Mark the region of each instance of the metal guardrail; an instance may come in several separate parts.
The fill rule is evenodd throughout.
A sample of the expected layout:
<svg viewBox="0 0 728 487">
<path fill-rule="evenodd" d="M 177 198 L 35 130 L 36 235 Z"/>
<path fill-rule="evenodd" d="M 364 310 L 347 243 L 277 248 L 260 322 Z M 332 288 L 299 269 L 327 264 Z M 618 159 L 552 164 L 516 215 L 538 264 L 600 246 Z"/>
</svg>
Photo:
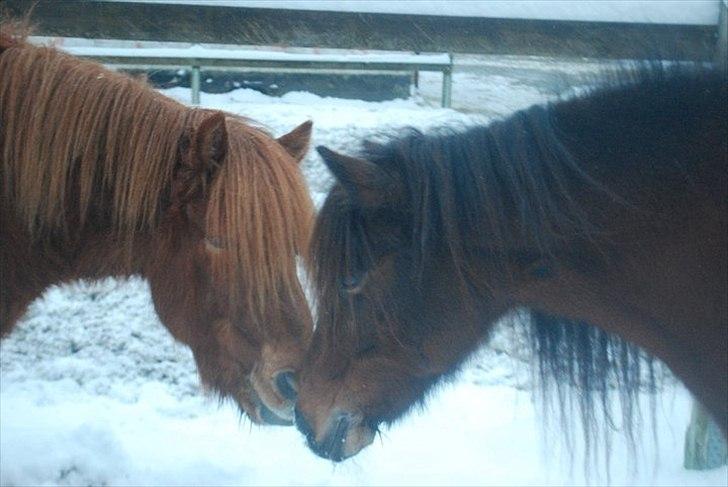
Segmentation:
<svg viewBox="0 0 728 487">
<path fill-rule="evenodd" d="M 179 67 L 190 66 L 191 72 L 192 104 L 200 104 L 200 73 L 202 68 L 211 69 L 242 70 L 253 68 L 277 68 L 319 70 L 369 71 L 397 71 L 401 72 L 438 71 L 443 74 L 442 93 L 442 107 L 451 107 L 453 62 L 450 54 L 314 54 L 275 52 L 239 49 L 217 49 L 198 46 L 190 48 L 127 48 L 59 46 L 65 51 L 76 56 L 94 60 L 106 64 L 137 68 L 160 67 Z"/>
</svg>

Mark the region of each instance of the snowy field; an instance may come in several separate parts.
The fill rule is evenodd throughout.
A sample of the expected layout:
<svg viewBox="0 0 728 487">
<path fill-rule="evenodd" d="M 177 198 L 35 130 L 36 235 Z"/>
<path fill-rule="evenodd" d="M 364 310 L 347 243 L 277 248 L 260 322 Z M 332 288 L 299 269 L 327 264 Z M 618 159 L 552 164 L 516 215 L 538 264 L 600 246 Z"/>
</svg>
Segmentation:
<svg viewBox="0 0 728 487">
<path fill-rule="evenodd" d="M 580 459 L 583 449 L 577 440 L 571 453 L 557 430 L 542 432 L 539 410 L 531 401 L 529 366 L 508 349 L 508 329 L 500 330 L 493 345 L 482 350 L 455 381 L 435 393 L 424 411 L 416 411 L 355 458 L 338 465 L 320 459 L 306 449 L 303 437 L 293 428 L 251 426 L 230 404 L 219 405 L 200 391 L 190 351 L 173 341 L 155 315 L 145 281 L 133 279 L 122 282 L 79 283 L 52 289 L 30 309 L 11 337 L 0 343 L 0 486 L 40 485 L 558 485 L 603 484 L 607 478 L 603 468 L 584 470 Z M 554 91 L 553 80 L 565 80 L 589 66 L 566 66 L 564 76 L 552 76 L 553 64 L 506 59 L 466 60 L 454 77 L 453 103 L 458 111 L 439 108 L 439 76 L 423 75 L 421 92 L 411 99 L 377 103 L 322 98 L 308 93 L 290 93 L 276 100 L 246 89 L 220 95 L 202 95 L 202 105 L 250 116 L 279 136 L 308 118 L 314 121 L 313 146 L 321 144 L 348 151 L 363 137 L 409 125 L 424 129 L 447 124 L 465 125 L 490 119 L 544 100 Z M 657 446 L 648 432 L 635 458 L 616 437 L 611 460 L 612 485 L 728 485 L 728 470 L 724 467 L 709 472 L 689 472 L 681 469 L 684 433 L 690 414 L 690 398 L 684 388 L 669 381 L 657 402 Z M 316 203 L 320 204 L 332 180 L 313 150 L 302 165 Z M 166 94 L 188 102 L 189 90 L 173 89 Z M 526 82 L 522 73 L 535 73 Z"/>
</svg>

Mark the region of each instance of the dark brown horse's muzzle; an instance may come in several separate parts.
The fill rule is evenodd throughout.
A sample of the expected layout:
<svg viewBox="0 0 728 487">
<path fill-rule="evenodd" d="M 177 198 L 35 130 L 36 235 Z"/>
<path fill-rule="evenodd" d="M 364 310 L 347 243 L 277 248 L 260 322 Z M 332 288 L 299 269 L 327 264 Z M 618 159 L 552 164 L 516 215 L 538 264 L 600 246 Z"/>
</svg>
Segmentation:
<svg viewBox="0 0 728 487">
<path fill-rule="evenodd" d="M 356 454 L 372 442 L 375 434 L 375 429 L 366 425 L 360 415 L 356 415 L 346 412 L 334 412 L 326 422 L 322 432 L 318 436 L 300 410 L 295 408 L 295 422 L 297 427 L 306 438 L 308 447 L 316 454 L 321 457 L 336 462 L 340 462 Z"/>
</svg>

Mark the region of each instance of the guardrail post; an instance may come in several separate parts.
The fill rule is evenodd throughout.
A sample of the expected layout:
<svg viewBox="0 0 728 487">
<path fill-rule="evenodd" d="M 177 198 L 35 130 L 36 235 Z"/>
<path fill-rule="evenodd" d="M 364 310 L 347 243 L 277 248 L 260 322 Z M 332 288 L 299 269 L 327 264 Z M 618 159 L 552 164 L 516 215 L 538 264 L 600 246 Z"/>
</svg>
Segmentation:
<svg viewBox="0 0 728 487">
<path fill-rule="evenodd" d="M 200 65 L 193 65 L 191 75 L 191 97 L 193 105 L 200 105 Z"/>
<path fill-rule="evenodd" d="M 690 423 L 686 432 L 684 454 L 684 468 L 690 470 L 704 470 L 713 469 L 725 465 L 728 458 L 728 447 L 719 427 L 704 408 L 694 399 L 693 404 Z"/>
<path fill-rule="evenodd" d="M 443 70 L 442 102 L 442 107 L 447 108 L 451 108 L 452 84 L 452 64 Z"/>
<path fill-rule="evenodd" d="M 719 15 L 718 30 L 718 36 L 715 53 L 715 62 L 719 69 L 725 72 L 728 68 L 728 0 L 721 0 L 719 7 L 720 11 Z"/>
</svg>

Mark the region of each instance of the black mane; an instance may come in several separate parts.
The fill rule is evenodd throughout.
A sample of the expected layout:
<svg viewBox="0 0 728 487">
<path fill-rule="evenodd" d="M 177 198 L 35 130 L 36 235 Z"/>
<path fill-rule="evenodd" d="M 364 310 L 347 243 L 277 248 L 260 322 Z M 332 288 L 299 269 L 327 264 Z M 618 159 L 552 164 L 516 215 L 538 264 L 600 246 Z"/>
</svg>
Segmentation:
<svg viewBox="0 0 728 487">
<path fill-rule="evenodd" d="M 726 77 L 706 67 L 657 65 L 641 66 L 636 72 L 625 69 L 603 75 L 599 84 L 578 96 L 519 111 L 502 120 L 464 130 L 442 128 L 427 134 L 411 129 L 384 144 L 367 142 L 361 156 L 406 181 L 410 208 L 414 209 L 413 240 L 419 243 L 423 259 L 432 248 L 445 244 L 450 248 L 454 262 L 458 263 L 470 252 L 484 250 L 470 248 L 463 236 L 474 235 L 487 236 L 490 252 L 503 253 L 523 246 L 544 253 L 554 253 L 564 241 L 572 243 L 575 237 L 598 245 L 606 243 L 597 217 L 585 213 L 575 196 L 588 192 L 601 203 L 635 209 L 640 204 L 631 190 L 651 183 L 685 185 L 686 173 L 702 169 L 682 162 L 675 154 L 686 152 L 684 140 L 693 136 L 699 144 L 701 131 L 707 128 L 727 132 L 728 99 Z M 516 234 L 508 223 L 517 218 L 525 230 Z"/>
</svg>

